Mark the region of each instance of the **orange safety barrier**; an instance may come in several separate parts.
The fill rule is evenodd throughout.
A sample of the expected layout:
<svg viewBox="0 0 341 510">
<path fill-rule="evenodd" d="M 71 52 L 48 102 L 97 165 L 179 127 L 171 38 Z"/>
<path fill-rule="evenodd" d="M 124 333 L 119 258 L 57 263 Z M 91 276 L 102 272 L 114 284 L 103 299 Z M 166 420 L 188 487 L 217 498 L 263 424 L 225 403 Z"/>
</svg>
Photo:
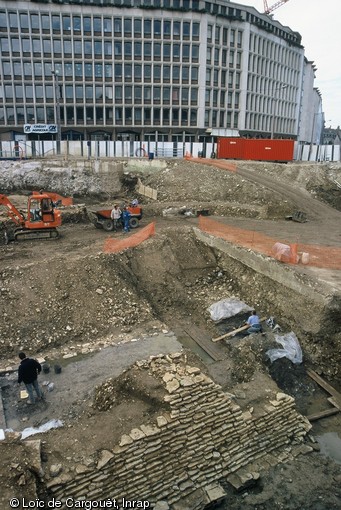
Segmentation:
<svg viewBox="0 0 341 510">
<path fill-rule="evenodd" d="M 220 160 L 203 158 L 191 158 L 191 161 L 201 163 L 207 165 L 213 166 L 220 169 L 225 170 L 231 171 L 232 172 L 236 172 L 237 170 L 237 165 L 234 163 L 228 162 L 224 160 Z"/>
<path fill-rule="evenodd" d="M 276 259 L 282 262 L 290 264 L 300 264 L 323 268 L 341 270 L 341 248 L 328 246 L 311 245 L 300 243 L 290 243 L 282 242 L 277 239 L 267 236 L 259 232 L 238 228 L 200 215 L 199 220 L 199 228 L 204 232 L 226 240 L 237 245 Z"/>
<path fill-rule="evenodd" d="M 134 247 L 140 244 L 147 239 L 155 234 L 155 222 L 152 222 L 129 237 L 125 237 L 122 239 L 109 238 L 105 241 L 103 249 L 104 253 L 116 253 L 125 250 L 125 249 Z"/>
</svg>

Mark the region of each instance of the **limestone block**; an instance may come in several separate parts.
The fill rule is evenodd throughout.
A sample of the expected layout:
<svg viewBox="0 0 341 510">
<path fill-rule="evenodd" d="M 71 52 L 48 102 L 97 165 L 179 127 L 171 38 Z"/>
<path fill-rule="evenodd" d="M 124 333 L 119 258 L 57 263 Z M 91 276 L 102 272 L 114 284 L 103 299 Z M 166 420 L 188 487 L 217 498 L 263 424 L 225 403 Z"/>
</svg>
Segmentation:
<svg viewBox="0 0 341 510">
<path fill-rule="evenodd" d="M 180 386 L 180 384 L 178 380 L 176 379 L 174 379 L 170 381 L 166 384 L 166 390 L 171 394 L 175 392 Z M 164 398 L 166 401 L 166 396 Z"/>
<path fill-rule="evenodd" d="M 106 450 L 102 450 L 100 454 L 100 457 L 97 464 L 97 469 L 100 469 L 108 463 L 114 456 L 110 451 Z"/>
<path fill-rule="evenodd" d="M 129 434 L 130 437 L 135 441 L 139 440 L 147 436 L 146 435 L 141 429 L 135 428 L 134 429 L 133 428 Z"/>
<path fill-rule="evenodd" d="M 199 368 L 197 367 L 186 366 L 186 369 L 187 373 L 191 375 L 198 374 L 201 372 Z"/>
<path fill-rule="evenodd" d="M 130 444 L 133 443 L 133 439 L 128 435 L 125 434 L 121 436 L 121 440 L 119 444 L 120 447 L 125 446 Z"/>
<path fill-rule="evenodd" d="M 170 507 L 169 506 L 167 502 L 162 500 L 155 503 L 154 510 L 169 510 Z"/>
<path fill-rule="evenodd" d="M 164 376 L 163 375 L 163 380 L 166 384 L 167 383 L 173 380 L 175 376 L 174 377 L 174 373 L 166 372 Z"/>
<path fill-rule="evenodd" d="M 142 431 L 145 435 L 146 436 L 151 436 L 156 434 L 160 432 L 160 430 L 158 427 L 150 425 L 141 425 L 141 427 L 140 427 Z"/>
<path fill-rule="evenodd" d="M 159 428 L 166 426 L 168 422 L 167 418 L 163 415 L 156 417 L 158 427 L 161 427 Z"/>
</svg>

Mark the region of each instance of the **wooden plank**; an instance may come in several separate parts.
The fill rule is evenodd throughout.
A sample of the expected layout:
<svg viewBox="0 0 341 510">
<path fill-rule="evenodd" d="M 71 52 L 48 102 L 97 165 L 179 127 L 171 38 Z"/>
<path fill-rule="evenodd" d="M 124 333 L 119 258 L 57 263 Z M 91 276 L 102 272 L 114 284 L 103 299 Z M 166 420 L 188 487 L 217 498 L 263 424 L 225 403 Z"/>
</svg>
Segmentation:
<svg viewBox="0 0 341 510">
<path fill-rule="evenodd" d="M 171 325 L 171 329 L 172 329 L 177 337 L 185 336 L 189 338 L 194 342 L 210 357 L 215 361 L 218 361 L 224 358 L 224 356 L 219 354 L 216 350 L 209 348 L 213 346 L 210 341 L 210 337 L 209 336 L 207 342 L 203 342 L 198 337 L 193 330 L 193 327 L 186 324 L 177 323 Z"/>
<path fill-rule="evenodd" d="M 341 411 L 341 407 L 339 406 L 337 401 L 333 398 L 335 397 L 330 397 L 326 399 L 329 401 L 327 402 L 329 402 L 340 411 Z"/>
<path fill-rule="evenodd" d="M 216 342 L 225 338 L 227 338 L 233 336 L 239 332 L 243 331 L 252 326 L 249 325 L 245 325 L 243 326 L 225 334 L 215 338 L 212 338 L 212 342 Z M 260 320 L 260 322 L 262 322 L 266 320 L 266 317 L 262 317 Z"/>
<path fill-rule="evenodd" d="M 335 407 L 330 409 L 329 409 L 307 416 L 307 418 L 311 423 L 311 421 L 315 421 L 321 418 L 327 417 L 338 413 L 340 411 Z"/>
<path fill-rule="evenodd" d="M 197 327 L 193 325 L 184 325 L 184 331 L 213 359 L 217 361 L 224 359 L 224 356 L 220 348 L 212 345 L 210 336 Z"/>
<path fill-rule="evenodd" d="M 310 369 L 307 369 L 307 374 L 333 397 L 334 397 L 335 405 L 336 407 L 341 408 L 341 394 L 314 371 Z"/>
</svg>

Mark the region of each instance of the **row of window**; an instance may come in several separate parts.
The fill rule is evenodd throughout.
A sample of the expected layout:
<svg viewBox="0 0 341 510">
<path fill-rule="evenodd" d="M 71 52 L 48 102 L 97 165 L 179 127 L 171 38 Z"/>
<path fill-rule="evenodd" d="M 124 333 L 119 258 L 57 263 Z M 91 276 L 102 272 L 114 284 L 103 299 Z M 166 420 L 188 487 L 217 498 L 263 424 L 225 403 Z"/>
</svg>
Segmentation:
<svg viewBox="0 0 341 510">
<path fill-rule="evenodd" d="M 91 102 L 102 103 L 122 102 L 129 103 L 140 104 L 148 102 L 168 104 L 172 103 L 197 104 L 198 100 L 198 88 L 179 87 L 137 86 L 126 85 L 124 86 L 102 86 L 66 85 L 64 88 L 60 87 L 60 95 L 59 99 L 64 102 L 85 103 Z M 56 101 L 54 86 L 46 85 L 24 85 L 15 85 L 13 90 L 13 85 L 4 85 L 5 92 L 4 99 L 6 103 L 51 103 Z M 0 85 L 0 92 L 2 88 Z M 0 98 L 2 100 L 1 93 Z"/>
<path fill-rule="evenodd" d="M 153 19 L 111 17 L 93 16 L 79 16 L 39 14 L 20 14 L 19 19 L 15 13 L 8 13 L 8 19 L 5 12 L 0 13 L 0 30 L 4 31 L 8 28 L 12 33 L 21 31 L 23 33 L 31 32 L 33 34 L 38 32 L 71 35 L 78 36 L 82 34 L 89 35 L 124 37 L 130 38 L 161 39 L 199 39 L 200 33 L 200 23 L 187 21 Z M 20 21 L 20 25 L 18 25 L 18 18 Z"/>
<path fill-rule="evenodd" d="M 185 108 L 135 107 L 105 107 L 79 107 L 67 106 L 60 109 L 61 125 L 127 125 L 150 125 L 197 126 L 197 110 Z M 55 112 L 53 107 L 49 107 L 45 109 L 41 107 L 19 107 L 15 108 L 11 107 L 0 107 L 0 125 L 21 125 L 27 123 L 51 123 L 55 122 Z"/>
<path fill-rule="evenodd" d="M 274 119 L 272 115 L 263 115 L 265 114 L 247 112 L 246 115 L 245 125 L 245 129 L 249 129 L 255 131 L 271 132 L 273 128 L 275 132 L 291 134 L 295 133 L 295 121 L 292 119 L 287 119 L 277 115 L 275 119 L 275 125 L 273 125 Z"/>
<path fill-rule="evenodd" d="M 205 127 L 222 128 L 233 128 L 237 130 L 238 126 L 239 112 L 235 112 L 221 111 L 211 109 L 209 110 L 205 110 L 205 116 L 204 123 Z"/>
<path fill-rule="evenodd" d="M 297 69 L 300 65 L 301 55 L 298 51 L 293 48 L 289 48 L 274 42 L 264 37 L 250 33 L 249 46 L 250 58 L 264 57 L 275 61 L 280 62 L 284 65 Z"/>
<path fill-rule="evenodd" d="M 207 29 L 207 42 L 211 43 L 214 41 L 216 45 L 220 45 L 233 47 L 237 46 L 238 48 L 242 48 L 242 41 L 243 33 L 241 30 L 237 30 L 233 28 L 224 27 L 216 24 L 217 25 L 208 24 Z"/>
<path fill-rule="evenodd" d="M 114 64 L 90 63 L 66 63 L 62 64 L 57 64 L 53 67 L 65 81 L 70 81 L 74 80 L 79 81 L 83 80 L 88 81 L 112 81 L 121 82 L 122 80 L 131 82 L 133 81 L 140 82 L 142 81 L 160 83 L 190 83 L 194 84 L 198 83 L 199 70 L 198 66 L 174 65 L 142 64 L 118 63 Z M 13 67 L 10 61 L 2 61 L 3 80 L 15 80 L 30 79 L 33 77 L 38 80 L 52 81 L 53 77 L 52 70 L 52 62 L 37 62 L 32 65 L 31 62 L 23 62 L 23 67 L 21 61 L 13 62 Z"/>
<path fill-rule="evenodd" d="M 199 45 L 187 43 L 177 43 L 143 42 L 119 41 L 83 40 L 66 40 L 62 41 L 58 39 L 53 40 L 36 38 L 28 39 L 24 38 L 20 40 L 16 38 L 10 38 L 11 47 L 7 38 L 0 38 L 0 54 L 7 56 L 12 52 L 13 56 L 18 56 L 22 54 L 25 57 L 31 56 L 38 57 L 42 55 L 59 58 L 63 57 L 81 57 L 86 59 L 90 59 L 94 58 L 99 59 L 110 59 L 114 56 L 115 59 L 138 60 L 144 59 L 145 60 L 190 61 L 198 62 L 199 58 Z"/>
<path fill-rule="evenodd" d="M 226 49 L 218 47 L 215 48 L 208 46 L 206 52 L 206 62 L 209 66 L 213 64 L 216 66 L 221 67 L 226 67 L 228 62 L 229 67 L 235 67 L 240 70 L 241 66 L 242 58 L 242 53 L 238 51 L 231 50 L 229 51 Z"/>
</svg>

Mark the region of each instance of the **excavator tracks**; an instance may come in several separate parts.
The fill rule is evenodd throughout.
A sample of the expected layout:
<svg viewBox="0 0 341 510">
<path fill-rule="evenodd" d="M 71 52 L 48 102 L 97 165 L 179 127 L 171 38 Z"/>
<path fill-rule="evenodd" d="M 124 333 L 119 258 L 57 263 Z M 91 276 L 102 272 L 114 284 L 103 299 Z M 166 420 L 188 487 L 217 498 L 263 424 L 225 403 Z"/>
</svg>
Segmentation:
<svg viewBox="0 0 341 510">
<path fill-rule="evenodd" d="M 58 238 L 59 234 L 58 230 L 54 229 L 32 230 L 25 230 L 19 229 L 14 232 L 13 239 L 14 241 L 31 240 L 52 240 Z"/>
</svg>

